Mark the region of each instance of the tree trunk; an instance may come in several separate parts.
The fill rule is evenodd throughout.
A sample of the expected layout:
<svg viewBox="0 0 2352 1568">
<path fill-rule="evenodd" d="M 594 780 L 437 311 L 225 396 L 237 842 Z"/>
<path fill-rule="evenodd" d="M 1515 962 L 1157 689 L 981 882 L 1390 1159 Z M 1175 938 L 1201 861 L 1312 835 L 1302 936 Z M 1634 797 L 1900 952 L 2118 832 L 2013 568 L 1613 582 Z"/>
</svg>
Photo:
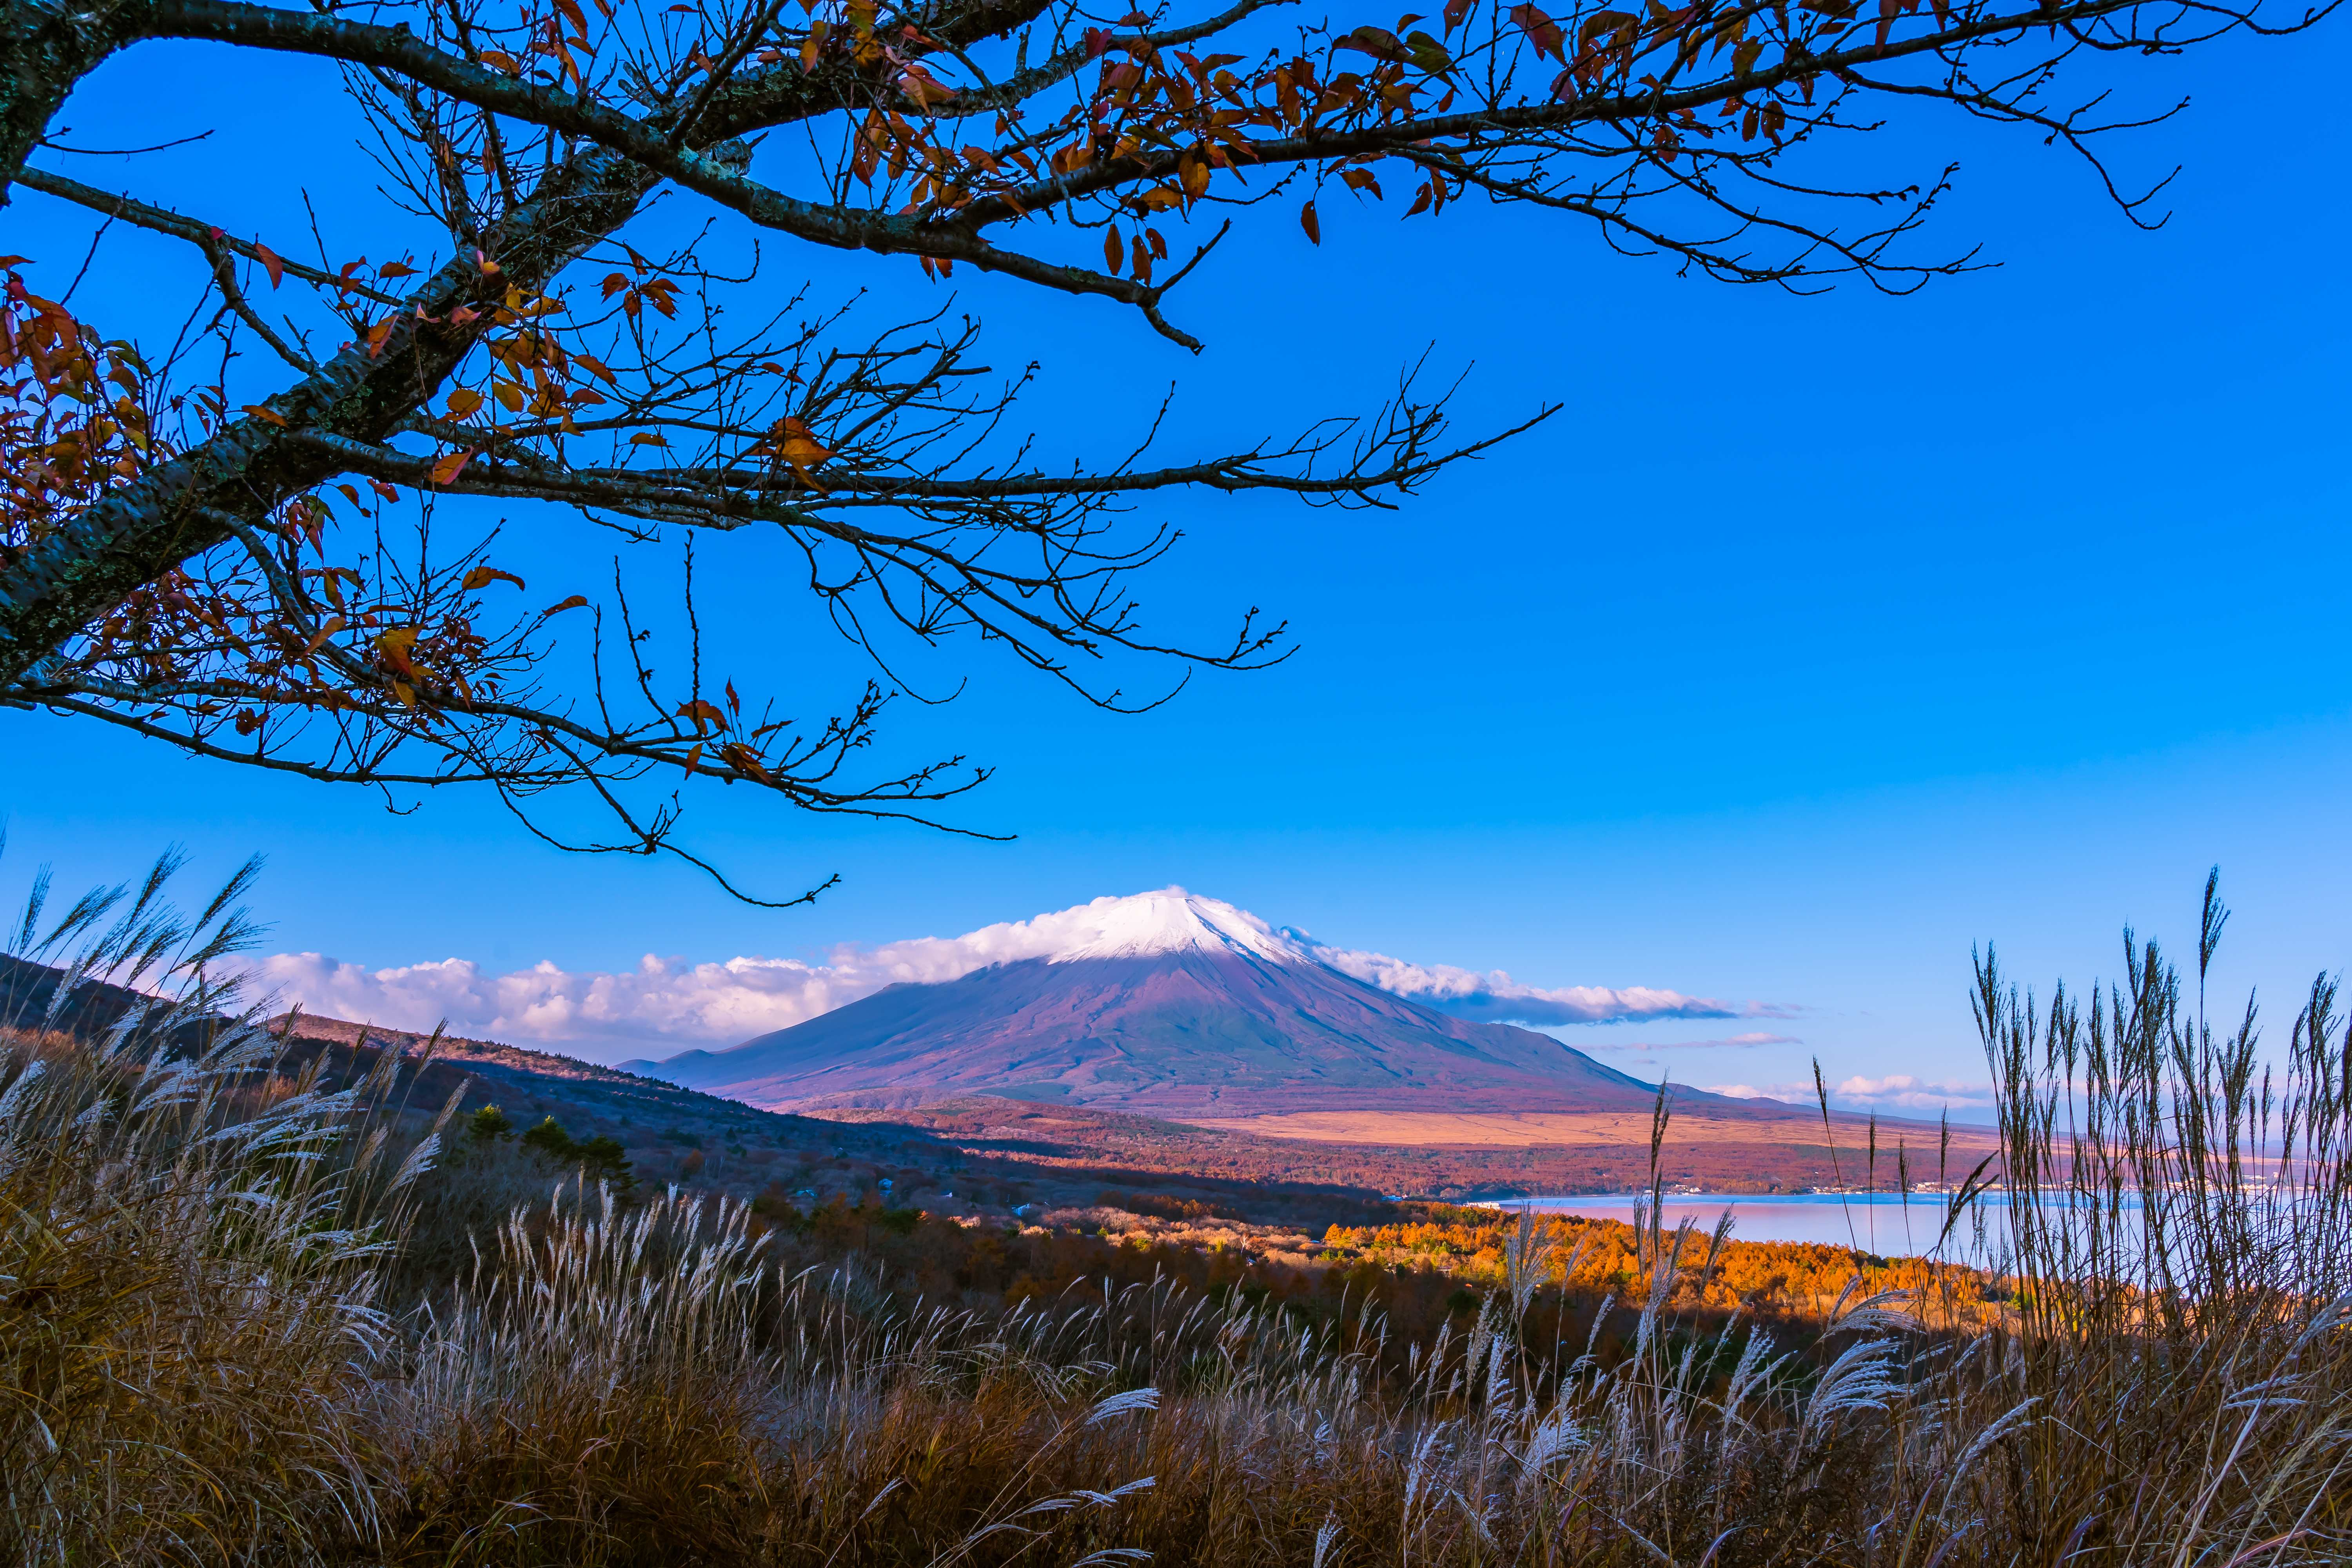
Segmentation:
<svg viewBox="0 0 2352 1568">
<path fill-rule="evenodd" d="M 0 205 L 5 205 L 16 174 L 76 84 L 111 54 L 140 36 L 147 7 L 143 0 L 121 0 L 77 7 L 50 0 L 0 0 Z"/>
<path fill-rule="evenodd" d="M 656 178 L 639 165 L 593 148 L 549 177 L 537 194 L 485 237 L 502 271 L 487 279 L 469 256 L 438 268 L 397 312 L 394 329 L 375 353 L 350 344 L 315 374 L 267 403 L 283 424 L 251 416 L 229 425 L 203 445 L 142 473 L 29 547 L 0 574 L 0 689 L 42 685 L 27 676 L 95 619 L 187 559 L 230 539 L 224 515 L 258 525 L 278 506 L 344 470 L 341 459 L 299 439 L 308 430 L 380 443 L 427 401 L 478 340 L 509 284 L 535 291 L 633 215 Z M 449 325 L 450 311 L 467 303 L 485 309 L 478 323 Z"/>
</svg>

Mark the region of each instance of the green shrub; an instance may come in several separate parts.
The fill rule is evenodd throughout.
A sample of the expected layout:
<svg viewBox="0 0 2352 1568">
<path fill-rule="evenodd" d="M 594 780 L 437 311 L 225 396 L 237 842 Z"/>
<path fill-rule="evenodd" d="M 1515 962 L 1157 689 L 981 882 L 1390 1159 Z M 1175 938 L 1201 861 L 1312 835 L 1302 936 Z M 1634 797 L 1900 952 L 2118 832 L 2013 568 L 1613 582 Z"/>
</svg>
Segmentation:
<svg viewBox="0 0 2352 1568">
<path fill-rule="evenodd" d="M 610 1135 L 601 1135 L 575 1142 L 551 1114 L 521 1136 L 520 1143 L 541 1153 L 559 1165 L 583 1169 L 591 1179 L 606 1181 L 624 1193 L 635 1188 L 635 1177 L 624 1146 Z"/>
</svg>

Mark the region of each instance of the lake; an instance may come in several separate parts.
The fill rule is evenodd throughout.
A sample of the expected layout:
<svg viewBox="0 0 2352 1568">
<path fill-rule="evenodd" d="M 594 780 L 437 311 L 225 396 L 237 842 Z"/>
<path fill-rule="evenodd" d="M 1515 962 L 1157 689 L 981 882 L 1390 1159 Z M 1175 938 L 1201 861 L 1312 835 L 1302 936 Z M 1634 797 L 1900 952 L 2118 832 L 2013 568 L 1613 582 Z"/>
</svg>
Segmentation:
<svg viewBox="0 0 2352 1568">
<path fill-rule="evenodd" d="M 1663 1203 L 1664 1224 L 1669 1230 L 1687 1217 L 1702 1231 L 1710 1230 L 1727 1208 L 1733 1215 L 1732 1237 L 1742 1240 L 1807 1242 L 1856 1247 L 1883 1257 L 1924 1253 L 1934 1244 L 1944 1224 L 1947 1199 L 1942 1194 L 1911 1194 L 1906 1205 L 1900 1194 L 1665 1194 Z M 1577 1194 L 1499 1200 L 1489 1206 L 1516 1211 L 1521 1208 L 1632 1222 L 1635 1206 L 1646 1201 L 1642 1194 Z M 1974 1249 L 1970 1219 L 1962 1218 L 1947 1255 L 1958 1257 Z M 1999 1224 L 1994 1209 L 2005 1197 L 1994 1192 L 1979 1199 L 1990 1222 Z"/>
</svg>

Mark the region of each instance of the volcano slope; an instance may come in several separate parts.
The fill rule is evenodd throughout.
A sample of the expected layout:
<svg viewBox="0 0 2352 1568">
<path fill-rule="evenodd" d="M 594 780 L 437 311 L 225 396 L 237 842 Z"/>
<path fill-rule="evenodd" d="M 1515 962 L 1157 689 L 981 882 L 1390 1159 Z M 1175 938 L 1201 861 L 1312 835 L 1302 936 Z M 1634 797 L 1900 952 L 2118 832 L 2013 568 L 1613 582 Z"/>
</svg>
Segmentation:
<svg viewBox="0 0 2352 1568">
<path fill-rule="evenodd" d="M 1174 890 L 1099 901 L 1053 952 L 992 965 L 944 983 L 897 984 L 806 1022 L 719 1052 L 696 1051 L 630 1069 L 777 1110 L 904 1110 L 973 1094 L 1223 1124 L 1258 1123 L 1273 1135 L 1380 1141 L 1390 1120 L 1412 1142 L 1475 1143 L 1496 1141 L 1462 1117 L 1517 1125 L 1501 1142 L 1587 1141 L 1540 1118 L 1602 1119 L 1610 1143 L 1645 1131 L 1657 1089 L 1538 1031 L 1457 1017 L 1375 987 L 1318 961 L 1307 946 L 1234 907 Z M 1751 1101 L 1675 1089 L 1676 1111 L 1774 1136 L 1800 1137 L 1811 1113 L 1773 1101 Z"/>
</svg>

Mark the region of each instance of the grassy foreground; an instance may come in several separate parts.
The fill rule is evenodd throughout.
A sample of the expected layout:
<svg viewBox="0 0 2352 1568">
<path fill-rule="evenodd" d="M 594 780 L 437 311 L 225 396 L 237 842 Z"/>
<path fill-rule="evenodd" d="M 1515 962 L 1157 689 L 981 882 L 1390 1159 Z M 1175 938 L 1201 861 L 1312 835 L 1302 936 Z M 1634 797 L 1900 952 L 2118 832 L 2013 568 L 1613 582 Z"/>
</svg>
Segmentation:
<svg viewBox="0 0 2352 1568">
<path fill-rule="evenodd" d="M 2126 984 L 2039 1007 L 1981 963 L 1978 1007 L 2000 1088 L 2009 1205 L 1958 1204 L 1954 1226 L 1988 1225 L 2011 1254 L 1993 1291 L 1972 1271 L 1914 1267 L 1896 1291 L 1853 1279 L 1803 1340 L 1723 1299 L 1724 1237 L 1651 1232 L 1609 1260 L 1601 1286 L 1622 1295 L 1575 1312 L 1549 1282 L 1591 1277 L 1532 1223 L 1506 1237 L 1500 1273 L 1469 1312 L 1406 1344 L 1369 1304 L 1315 1314 L 1161 1284 L 1092 1286 L 1004 1303 L 909 1300 L 859 1258 L 801 1268 L 748 1208 L 591 1186 L 521 1192 L 502 1221 L 450 1201 L 464 1124 L 398 1102 L 394 1057 L 355 1078 L 325 1055 L 293 1071 L 257 1028 L 191 1029 L 223 932 L 136 900 L 105 930 L 84 919 L 91 968 L 180 987 L 191 1007 L 121 1017 L 99 1042 L 25 1026 L 0 1037 L 0 1548 L 25 1563 L 971 1564 L 2136 1564 L 2251 1568 L 2352 1558 L 2352 1275 L 2351 1068 L 2331 985 L 2316 985 L 2283 1059 L 2263 1073 L 2251 1025 L 2217 1034 L 2154 948 L 2128 942 Z M 2220 922 L 2210 901 L 2198 987 Z"/>
</svg>

